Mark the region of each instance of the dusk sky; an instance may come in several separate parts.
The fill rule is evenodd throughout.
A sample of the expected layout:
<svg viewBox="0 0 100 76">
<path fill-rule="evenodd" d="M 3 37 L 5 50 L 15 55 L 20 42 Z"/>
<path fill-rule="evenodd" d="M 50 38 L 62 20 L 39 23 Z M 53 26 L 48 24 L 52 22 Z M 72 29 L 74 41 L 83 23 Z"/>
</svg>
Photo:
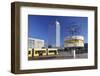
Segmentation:
<svg viewBox="0 0 100 76">
<path fill-rule="evenodd" d="M 49 37 L 52 36 L 48 34 L 53 31 L 52 30 L 52 29 L 48 31 L 49 27 L 53 25 L 55 25 L 57 19 L 58 22 L 59 20 L 61 32 L 60 30 L 61 33 L 59 34 L 61 34 L 60 37 L 61 40 L 60 41 L 62 46 L 64 43 L 64 39 L 65 37 L 70 35 L 70 33 L 68 31 L 70 27 L 70 26 L 74 25 L 75 27 L 76 25 L 80 28 L 78 30 L 80 31 L 76 34 L 79 35 L 84 36 L 85 43 L 88 43 L 88 18 L 86 17 L 81 17 L 67 16 L 53 16 L 49 15 L 51 16 L 37 15 L 28 15 L 28 37 L 36 38 L 45 40 L 46 44 L 48 41 L 52 41 L 52 38 Z"/>
</svg>

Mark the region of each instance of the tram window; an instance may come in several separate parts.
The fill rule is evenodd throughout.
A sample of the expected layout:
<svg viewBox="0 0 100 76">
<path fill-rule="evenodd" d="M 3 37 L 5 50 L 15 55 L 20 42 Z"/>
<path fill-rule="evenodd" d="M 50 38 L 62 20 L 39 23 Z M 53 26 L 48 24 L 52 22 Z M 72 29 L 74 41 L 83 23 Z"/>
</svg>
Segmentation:
<svg viewBox="0 0 100 76">
<path fill-rule="evenodd" d="M 37 51 L 34 53 L 38 54 L 42 51 Z"/>
<path fill-rule="evenodd" d="M 43 54 L 44 53 L 47 51 L 43 50 Z"/>
<path fill-rule="evenodd" d="M 39 50 L 35 52 L 37 54 L 43 52 L 41 53 L 45 53 L 45 50 L 41 50 L 43 51 Z"/>
<path fill-rule="evenodd" d="M 31 51 L 28 51 L 28 54 L 31 54 Z"/>
<path fill-rule="evenodd" d="M 38 51 L 34 52 L 37 54 L 38 54 Z"/>
<path fill-rule="evenodd" d="M 56 50 L 51 50 L 53 51 L 49 51 L 49 53 L 56 52 Z"/>
</svg>

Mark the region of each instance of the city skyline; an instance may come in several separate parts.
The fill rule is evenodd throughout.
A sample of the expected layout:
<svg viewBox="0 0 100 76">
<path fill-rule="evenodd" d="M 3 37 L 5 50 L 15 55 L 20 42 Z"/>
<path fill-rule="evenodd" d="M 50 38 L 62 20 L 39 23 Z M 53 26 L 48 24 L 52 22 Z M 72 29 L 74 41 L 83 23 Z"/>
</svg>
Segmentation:
<svg viewBox="0 0 100 76">
<path fill-rule="evenodd" d="M 67 30 L 68 27 L 72 25 L 76 25 L 80 26 L 79 30 L 81 31 L 77 34 L 85 37 L 84 38 L 85 43 L 88 43 L 88 18 L 86 17 L 80 17 L 66 16 L 51 16 L 37 15 L 28 15 L 28 37 L 31 37 L 45 40 L 45 42 L 53 45 L 55 44 L 55 40 L 51 39 L 53 38 L 50 39 L 50 37 L 49 32 L 51 33 L 53 32 L 51 28 L 51 31 L 48 31 L 49 30 L 49 26 L 56 25 L 56 21 L 58 21 L 60 24 L 60 33 L 61 31 L 60 36 L 60 42 L 62 47 L 64 43 L 64 39 L 65 37 L 70 35 Z M 51 35 L 54 36 L 55 36 L 55 34 Z"/>
</svg>

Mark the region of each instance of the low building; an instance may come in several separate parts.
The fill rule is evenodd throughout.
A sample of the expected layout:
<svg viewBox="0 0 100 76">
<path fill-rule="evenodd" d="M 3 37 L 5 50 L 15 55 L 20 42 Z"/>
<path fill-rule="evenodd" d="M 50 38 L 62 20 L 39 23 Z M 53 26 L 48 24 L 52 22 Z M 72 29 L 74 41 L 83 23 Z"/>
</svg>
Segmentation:
<svg viewBox="0 0 100 76">
<path fill-rule="evenodd" d="M 28 38 L 28 48 L 40 48 L 44 47 L 44 40 L 35 38 Z"/>
<path fill-rule="evenodd" d="M 68 48 L 77 47 L 84 47 L 84 37 L 82 36 L 67 36 L 64 40 L 64 48 Z"/>
</svg>

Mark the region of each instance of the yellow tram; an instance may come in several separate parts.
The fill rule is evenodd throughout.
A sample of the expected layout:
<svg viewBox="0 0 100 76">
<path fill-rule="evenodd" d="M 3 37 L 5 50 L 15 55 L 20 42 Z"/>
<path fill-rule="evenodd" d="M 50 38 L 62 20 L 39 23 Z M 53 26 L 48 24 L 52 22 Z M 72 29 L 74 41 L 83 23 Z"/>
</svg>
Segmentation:
<svg viewBox="0 0 100 76">
<path fill-rule="evenodd" d="M 50 56 L 53 55 L 51 56 L 58 55 L 58 50 L 54 48 L 49 48 L 48 51 L 48 56 Z"/>
<path fill-rule="evenodd" d="M 31 49 L 29 47 L 28 52 L 28 56 L 29 58 L 42 56 L 54 56 L 58 55 L 58 50 L 55 48 L 47 48 L 49 49 L 41 48 L 42 49 L 37 48 Z"/>
<path fill-rule="evenodd" d="M 32 49 L 30 47 L 28 50 L 28 57 L 32 57 L 33 53 L 32 55 Z"/>
<path fill-rule="evenodd" d="M 39 56 L 46 56 L 47 54 L 47 53 L 46 49 L 39 49 L 35 48 L 34 50 L 33 48 L 33 56 L 36 56 L 34 57 Z"/>
</svg>

